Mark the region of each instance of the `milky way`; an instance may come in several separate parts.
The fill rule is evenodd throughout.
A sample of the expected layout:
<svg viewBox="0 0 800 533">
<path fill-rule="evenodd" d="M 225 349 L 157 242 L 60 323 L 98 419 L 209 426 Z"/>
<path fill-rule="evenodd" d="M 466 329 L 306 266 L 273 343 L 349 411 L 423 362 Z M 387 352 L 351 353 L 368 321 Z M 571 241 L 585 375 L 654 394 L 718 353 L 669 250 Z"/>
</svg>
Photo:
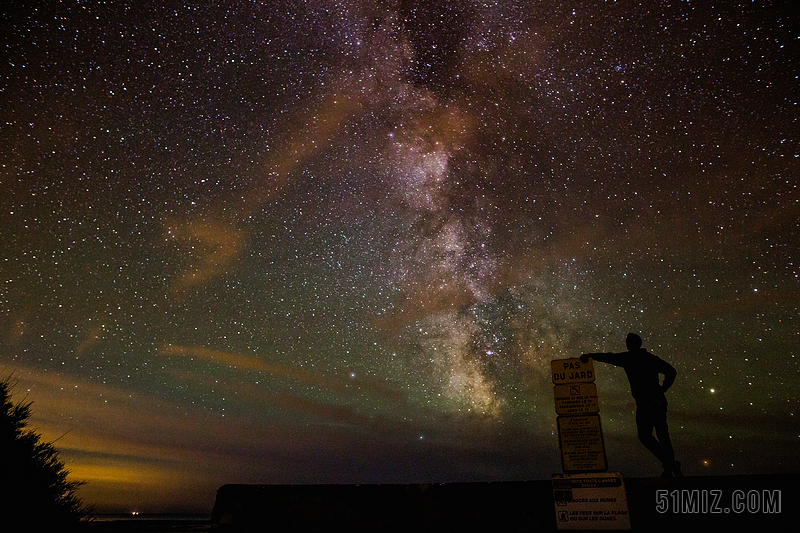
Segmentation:
<svg viewBox="0 0 800 533">
<path fill-rule="evenodd" d="M 786 2 L 715 6 L 708 2 L 632 3 L 353 1 L 114 4 L 79 2 L 4 8 L 0 197 L 2 252 L 0 291 L 0 367 L 34 404 L 37 428 L 57 444 L 88 500 L 105 510 L 206 510 L 223 483 L 355 483 L 543 479 L 560 470 L 549 361 L 593 351 L 622 351 L 629 330 L 643 335 L 646 348 L 674 364 L 679 376 L 669 396 L 673 442 L 688 475 L 797 471 L 798 413 L 798 168 L 797 85 L 798 29 Z M 655 475 L 658 465 L 637 442 L 627 380 L 613 367 L 598 367 L 598 387 L 610 467 L 627 475 Z"/>
</svg>

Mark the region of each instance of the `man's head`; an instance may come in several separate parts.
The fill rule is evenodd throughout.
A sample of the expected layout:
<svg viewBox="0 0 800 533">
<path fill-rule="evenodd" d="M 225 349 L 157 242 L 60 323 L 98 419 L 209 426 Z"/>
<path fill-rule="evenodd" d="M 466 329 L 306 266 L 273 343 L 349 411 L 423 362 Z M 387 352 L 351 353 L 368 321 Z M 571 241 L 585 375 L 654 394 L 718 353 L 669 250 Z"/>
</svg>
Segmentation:
<svg viewBox="0 0 800 533">
<path fill-rule="evenodd" d="M 629 333 L 626 338 L 626 346 L 630 352 L 641 348 L 642 344 L 642 338 L 638 335 L 634 333 Z"/>
</svg>

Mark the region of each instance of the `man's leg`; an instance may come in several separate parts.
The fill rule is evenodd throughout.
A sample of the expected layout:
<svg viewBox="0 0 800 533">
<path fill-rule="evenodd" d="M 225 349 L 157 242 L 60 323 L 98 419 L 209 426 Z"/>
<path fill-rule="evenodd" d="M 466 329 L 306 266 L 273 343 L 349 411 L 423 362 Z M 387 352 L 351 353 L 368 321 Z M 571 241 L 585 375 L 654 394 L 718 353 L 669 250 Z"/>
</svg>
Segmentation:
<svg viewBox="0 0 800 533">
<path fill-rule="evenodd" d="M 661 447 L 663 457 L 662 461 L 665 469 L 669 469 L 676 477 L 683 477 L 680 467 L 680 463 L 674 460 L 674 450 L 671 443 L 666 416 L 666 405 L 663 411 L 658 413 L 654 425 L 656 434 Z"/>
<path fill-rule="evenodd" d="M 674 461 L 674 455 L 668 433 L 666 422 L 666 405 L 662 405 L 661 402 L 654 402 L 643 405 L 637 405 L 636 417 L 638 436 L 643 445 L 660 460 L 664 469 L 661 477 L 672 477 Z M 658 439 L 652 434 L 655 428 Z"/>
<path fill-rule="evenodd" d="M 654 426 L 657 437 L 661 447 L 662 461 L 665 467 L 671 466 L 674 461 L 674 451 L 670 439 L 666 417 L 666 410 L 662 413 L 658 413 L 654 422 Z"/>
<path fill-rule="evenodd" d="M 653 434 L 655 423 L 651 406 L 637 406 L 636 414 L 636 418 L 638 437 L 642 444 L 663 463 L 661 446 L 659 442 Z"/>
</svg>

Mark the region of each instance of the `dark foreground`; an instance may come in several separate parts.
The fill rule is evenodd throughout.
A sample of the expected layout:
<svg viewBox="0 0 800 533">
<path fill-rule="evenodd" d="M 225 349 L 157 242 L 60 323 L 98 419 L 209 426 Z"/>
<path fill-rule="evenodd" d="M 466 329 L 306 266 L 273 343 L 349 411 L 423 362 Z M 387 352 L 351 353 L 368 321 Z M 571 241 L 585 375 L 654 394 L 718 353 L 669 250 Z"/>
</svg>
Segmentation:
<svg viewBox="0 0 800 533">
<path fill-rule="evenodd" d="M 350 531 L 436 532 L 457 529 L 463 531 L 557 531 L 551 480 L 525 482 L 467 483 L 416 485 L 227 485 L 220 488 L 210 521 L 135 521 L 99 522 L 85 525 L 88 533 L 184 533 L 207 531 L 222 533 L 312 531 L 321 531 L 332 528 Z M 682 479 L 632 478 L 624 480 L 633 531 L 668 531 L 681 533 L 723 528 L 772 530 L 789 525 L 800 501 L 796 475 L 776 475 L 772 476 L 738 476 L 690 477 Z"/>
<path fill-rule="evenodd" d="M 211 524 L 209 518 L 188 518 L 184 517 L 180 518 L 159 515 L 148 517 L 117 517 L 111 518 L 107 517 L 87 523 L 76 533 L 194 533 L 207 532 L 211 530 Z"/>
</svg>

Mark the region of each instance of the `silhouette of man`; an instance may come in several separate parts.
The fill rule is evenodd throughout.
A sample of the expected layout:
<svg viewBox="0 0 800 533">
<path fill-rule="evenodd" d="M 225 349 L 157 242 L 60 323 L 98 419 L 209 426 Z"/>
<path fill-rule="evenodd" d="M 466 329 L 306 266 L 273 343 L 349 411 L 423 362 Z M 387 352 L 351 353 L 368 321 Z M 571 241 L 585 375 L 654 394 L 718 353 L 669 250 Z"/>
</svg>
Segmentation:
<svg viewBox="0 0 800 533">
<path fill-rule="evenodd" d="M 664 471 L 660 477 L 683 477 L 680 468 L 680 463 L 674 460 L 674 451 L 670 440 L 666 416 L 667 410 L 667 401 L 664 393 L 670 388 L 676 377 L 677 372 L 671 365 L 642 348 L 642 338 L 633 333 L 629 333 L 626 339 L 627 352 L 619 353 L 592 353 L 580 355 L 581 362 L 587 363 L 590 357 L 597 361 L 611 364 L 624 368 L 629 381 L 632 395 L 636 403 L 636 420 L 639 440 L 663 463 Z M 660 383 L 659 373 L 664 375 L 663 383 Z M 652 435 L 655 428 L 656 436 Z"/>
</svg>

